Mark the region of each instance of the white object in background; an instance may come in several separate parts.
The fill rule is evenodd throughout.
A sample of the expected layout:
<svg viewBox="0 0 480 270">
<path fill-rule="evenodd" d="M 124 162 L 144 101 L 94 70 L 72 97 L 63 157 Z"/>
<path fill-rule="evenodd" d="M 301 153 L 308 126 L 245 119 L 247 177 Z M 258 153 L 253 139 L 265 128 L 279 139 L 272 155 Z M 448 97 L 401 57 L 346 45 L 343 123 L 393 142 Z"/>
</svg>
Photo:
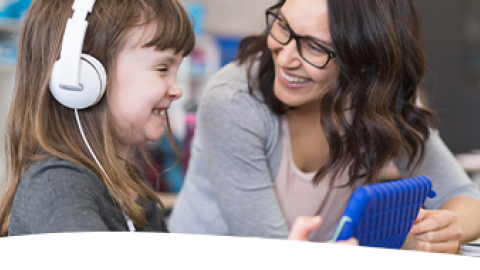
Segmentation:
<svg viewBox="0 0 480 270">
<path fill-rule="evenodd" d="M 10 105 L 11 100 L 14 86 L 15 74 L 14 69 L 9 70 L 0 70 L 0 126 L 0 197 L 1 199 L 6 182 L 6 171 L 5 162 L 6 160 L 4 144 L 6 131 L 5 128 L 5 123 Z"/>
<path fill-rule="evenodd" d="M 21 0 L 0 0 L 0 11 L 2 11 L 2 12 L 7 10 L 10 6 L 20 1 Z"/>
<path fill-rule="evenodd" d="M 456 155 L 456 158 L 464 169 L 468 172 L 471 172 L 480 171 L 480 154 L 474 153 L 467 153 L 463 154 L 460 154 Z"/>
<path fill-rule="evenodd" d="M 209 34 L 200 34 L 196 36 L 196 44 L 194 50 L 191 55 L 191 72 L 190 70 L 191 78 L 191 101 L 197 106 L 205 86 L 209 79 L 220 69 L 221 63 L 221 49 L 215 37 Z"/>
<path fill-rule="evenodd" d="M 0 0 L 0 10 L 4 10 L 7 6 L 7 1 L 5 0 Z"/>
<path fill-rule="evenodd" d="M 221 61 L 220 51 L 220 47 L 216 40 L 212 35 L 208 34 L 201 34 L 196 37 L 195 51 L 200 51 L 204 53 L 204 63 L 196 63 L 202 66 L 193 72 L 199 72 L 198 74 L 194 74 L 194 76 L 202 76 L 206 81 L 216 72 L 220 69 Z"/>
<path fill-rule="evenodd" d="M 464 256 L 476 257 L 480 257 L 480 245 L 477 243 L 466 243 L 460 245 L 459 251 L 458 253 Z"/>
<path fill-rule="evenodd" d="M 457 160 L 464 169 L 470 176 L 472 179 L 477 185 L 480 189 L 480 153 L 477 152 L 479 151 L 472 151 L 472 153 L 459 154 L 455 156 Z"/>
<path fill-rule="evenodd" d="M 183 94 L 181 98 L 171 103 L 170 109 L 168 110 L 169 118 L 173 134 L 179 141 L 183 141 L 186 135 L 186 127 L 184 122 L 185 114 L 185 105 L 187 101 L 191 98 L 191 88 L 190 84 L 191 60 L 189 56 L 188 56 L 183 59 L 182 63 L 179 68 L 177 75 L 177 82 L 179 86 L 182 90 Z"/>
</svg>

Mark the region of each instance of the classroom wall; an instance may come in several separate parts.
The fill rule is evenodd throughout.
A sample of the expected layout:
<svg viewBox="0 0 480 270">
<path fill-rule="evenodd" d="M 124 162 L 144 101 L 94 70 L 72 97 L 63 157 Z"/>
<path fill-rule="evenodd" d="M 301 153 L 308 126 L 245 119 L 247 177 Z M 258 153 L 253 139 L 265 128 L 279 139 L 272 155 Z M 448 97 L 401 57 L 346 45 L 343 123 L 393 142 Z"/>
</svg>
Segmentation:
<svg viewBox="0 0 480 270">
<path fill-rule="evenodd" d="M 422 86 L 426 91 L 433 107 L 438 113 L 441 119 L 440 134 L 447 145 L 455 153 L 467 152 L 473 149 L 480 149 L 480 125 L 477 121 L 480 117 L 480 70 L 475 70 L 472 65 L 480 65 L 480 55 L 477 55 L 476 63 L 472 56 L 468 57 L 468 53 L 480 53 L 480 0 L 416 0 L 421 14 L 423 30 L 423 39 L 427 57 L 427 71 Z"/>
<path fill-rule="evenodd" d="M 205 18 L 205 27 L 211 32 L 220 35 L 245 35 L 255 33 L 259 33 L 264 30 L 265 20 L 264 10 L 278 2 L 275 0 L 195 0 L 205 5 L 207 14 Z M 186 0 L 188 2 L 193 0 Z"/>
</svg>

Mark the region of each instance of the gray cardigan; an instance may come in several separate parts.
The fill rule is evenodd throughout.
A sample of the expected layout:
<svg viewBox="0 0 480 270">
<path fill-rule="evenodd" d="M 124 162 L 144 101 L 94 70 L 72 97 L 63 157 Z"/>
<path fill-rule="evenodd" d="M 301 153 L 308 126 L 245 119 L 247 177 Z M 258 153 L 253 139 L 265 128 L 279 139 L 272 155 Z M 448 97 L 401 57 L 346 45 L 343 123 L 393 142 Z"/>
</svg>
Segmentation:
<svg viewBox="0 0 480 270">
<path fill-rule="evenodd" d="M 248 91 L 246 72 L 246 67 L 231 63 L 225 67 L 212 77 L 202 94 L 197 117 L 197 126 L 191 150 L 191 157 L 184 185 L 179 194 L 168 224 L 170 232 L 244 236 L 256 236 L 268 238 L 287 238 L 288 229 L 274 191 L 274 182 L 282 155 L 281 120 L 263 103 L 260 94 L 255 99 Z M 457 196 L 467 196 L 480 200 L 480 192 L 463 170 L 440 138 L 437 132 L 433 132 L 427 144 L 425 160 L 412 176 L 425 175 L 433 181 L 433 188 L 438 194 L 436 198 L 426 202 L 426 208 L 437 208 L 450 198 Z M 408 161 L 406 156 L 400 156 L 393 161 L 403 176 L 409 176 L 410 172 L 405 168 Z M 360 180 L 357 185 L 362 185 Z"/>
<path fill-rule="evenodd" d="M 26 171 L 16 192 L 12 208 L 10 224 L 8 230 L 9 236 L 46 233 L 92 231 L 128 231 L 127 225 L 122 212 L 115 204 L 106 187 L 92 172 L 85 168 L 67 161 L 56 158 L 52 158 L 34 164 Z M 136 201 L 145 211 L 148 224 L 143 231 L 167 231 L 161 216 L 161 211 L 154 200 L 150 198 L 148 202 L 140 198 Z"/>
</svg>

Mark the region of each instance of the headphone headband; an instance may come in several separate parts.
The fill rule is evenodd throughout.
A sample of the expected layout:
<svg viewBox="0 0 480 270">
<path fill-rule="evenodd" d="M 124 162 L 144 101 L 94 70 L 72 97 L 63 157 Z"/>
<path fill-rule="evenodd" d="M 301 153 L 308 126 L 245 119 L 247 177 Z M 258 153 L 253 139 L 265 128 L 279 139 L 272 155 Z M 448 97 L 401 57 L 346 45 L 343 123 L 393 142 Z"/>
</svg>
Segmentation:
<svg viewBox="0 0 480 270">
<path fill-rule="evenodd" d="M 74 10 L 80 9 L 81 10 L 85 10 L 91 13 L 91 12 L 96 1 L 97 0 L 75 0 L 75 1 L 72 8 Z"/>
<path fill-rule="evenodd" d="M 87 15 L 92 12 L 93 7 L 95 3 L 95 0 L 75 0 L 72 9 L 74 12 L 72 18 L 68 19 L 62 43 L 62 47 L 59 62 L 60 68 L 59 87 L 66 90 L 73 91 L 82 91 L 83 87 L 79 82 L 80 72 L 80 65 L 82 49 L 88 22 L 86 19 Z"/>
</svg>

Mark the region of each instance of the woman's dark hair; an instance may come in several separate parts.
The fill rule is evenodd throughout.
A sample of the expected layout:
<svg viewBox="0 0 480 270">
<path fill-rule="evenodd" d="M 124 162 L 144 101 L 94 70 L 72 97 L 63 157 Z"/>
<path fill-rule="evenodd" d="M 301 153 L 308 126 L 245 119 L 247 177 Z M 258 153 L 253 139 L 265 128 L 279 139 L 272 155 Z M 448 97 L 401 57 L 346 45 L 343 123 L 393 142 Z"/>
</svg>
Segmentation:
<svg viewBox="0 0 480 270">
<path fill-rule="evenodd" d="M 440 121 L 432 110 L 418 105 L 417 101 L 419 93 L 418 86 L 424 74 L 425 58 L 421 42 L 419 16 L 413 0 L 398 0 L 394 1 L 376 0 L 328 0 L 329 28 L 340 71 L 336 85 L 323 94 L 319 109 L 323 130 L 329 145 L 329 159 L 318 171 L 313 181 L 316 186 L 330 172 L 332 177 L 331 183 L 349 166 L 349 185 L 353 185 L 357 179 L 365 178 L 366 183 L 376 182 L 381 169 L 393 158 L 404 152 L 409 158 L 408 168 L 417 167 L 424 158 L 426 141 L 430 134 L 430 129 L 437 129 Z M 241 63 L 248 63 L 249 88 L 251 95 L 256 88 L 262 93 L 265 102 L 276 115 L 285 114 L 285 106 L 276 97 L 273 90 L 275 72 L 271 53 L 267 45 L 267 31 L 260 35 L 248 36 L 241 41 L 239 54 L 236 59 Z M 255 78 L 253 65 L 259 56 L 258 74 Z M 278 1 L 283 5 L 285 0 Z"/>
</svg>

